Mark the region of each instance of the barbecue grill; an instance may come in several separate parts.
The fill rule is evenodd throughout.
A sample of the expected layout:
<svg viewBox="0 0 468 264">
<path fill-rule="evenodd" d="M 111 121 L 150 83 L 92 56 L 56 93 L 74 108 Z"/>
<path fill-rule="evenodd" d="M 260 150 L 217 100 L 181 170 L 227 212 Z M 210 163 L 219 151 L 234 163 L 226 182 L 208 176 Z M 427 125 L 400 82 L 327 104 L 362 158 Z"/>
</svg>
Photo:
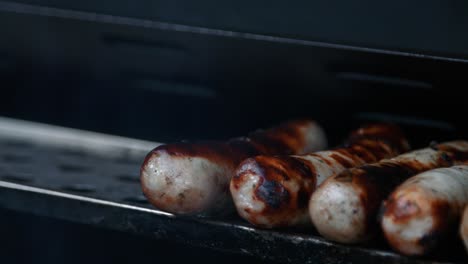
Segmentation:
<svg viewBox="0 0 468 264">
<path fill-rule="evenodd" d="M 211 218 L 179 216 L 157 210 L 148 203 L 141 193 L 138 175 L 144 156 L 161 142 L 208 139 L 224 139 L 241 135 L 261 127 L 268 127 L 290 118 L 313 117 L 324 126 L 331 146 L 338 145 L 352 128 L 369 121 L 389 121 L 397 123 L 405 129 L 414 148 L 426 146 L 433 140 L 441 141 L 467 137 L 464 100 L 459 89 L 467 82 L 468 52 L 464 25 L 468 24 L 466 16 L 458 16 L 458 23 L 443 22 L 446 16 L 463 8 L 454 6 L 436 9 L 432 2 L 425 2 L 424 9 L 433 11 L 432 16 L 420 13 L 417 18 L 427 23 L 415 23 L 413 13 L 391 6 L 384 7 L 371 4 L 365 8 L 349 7 L 360 20 L 339 9 L 334 21 L 321 30 L 316 24 L 330 21 L 330 4 L 306 4 L 301 8 L 273 3 L 270 9 L 241 2 L 221 6 L 213 1 L 190 3 L 184 1 L 131 3 L 122 0 L 106 2 L 30 1 L 0 1 L 0 72 L 3 82 L 0 110 L 0 151 L 0 203 L 7 260 L 58 262 L 74 259 L 78 262 L 81 248 L 96 262 L 104 253 L 129 259 L 185 262 L 198 258 L 207 261 L 309 263 L 435 263 L 442 262 L 461 263 L 467 260 L 463 250 L 454 246 L 450 250 L 421 259 L 405 257 L 393 252 L 381 241 L 368 245 L 348 246 L 326 241 L 313 230 L 304 229 L 264 230 L 253 227 L 235 215 Z M 385 17 L 393 12 L 402 18 L 391 29 L 381 30 L 372 26 L 371 18 L 386 26 Z M 45 242 L 60 250 L 47 256 L 36 252 L 49 250 Z M 69 244 L 66 235 L 83 240 Z M 345 21 L 361 22 L 361 27 L 354 27 Z M 38 259 L 20 256 L 29 252 Z M 420 36 L 409 34 L 417 29 Z M 79 246 L 81 241 L 93 246 Z M 371 11 L 372 18 L 363 15 Z"/>
</svg>

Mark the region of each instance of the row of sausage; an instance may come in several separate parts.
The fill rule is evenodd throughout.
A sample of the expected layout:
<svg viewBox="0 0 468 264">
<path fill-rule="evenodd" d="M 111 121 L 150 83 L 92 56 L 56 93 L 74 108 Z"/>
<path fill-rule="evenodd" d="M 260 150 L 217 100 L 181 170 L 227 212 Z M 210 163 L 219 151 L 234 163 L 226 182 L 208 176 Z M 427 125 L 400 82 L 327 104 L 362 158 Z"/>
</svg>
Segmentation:
<svg viewBox="0 0 468 264">
<path fill-rule="evenodd" d="M 401 253 L 409 255 L 422 255 L 430 252 L 446 239 L 452 239 L 462 216 L 464 205 L 468 203 L 468 142 L 460 140 L 431 145 L 426 148 L 410 151 L 410 144 L 401 129 L 397 125 L 382 123 L 365 125 L 352 132 L 341 146 L 328 150 L 325 131 L 313 120 L 294 120 L 266 130 L 255 131 L 248 136 L 223 142 L 182 143 L 161 145 L 148 154 L 141 168 L 141 181 L 143 192 L 147 198 L 156 208 L 176 214 L 215 215 L 229 214 L 235 209 L 240 216 L 252 224 L 262 228 L 272 228 L 307 225 L 313 225 L 320 234 L 330 240 L 348 244 L 362 243 L 373 239 L 382 231 L 390 246 Z M 468 212 L 465 229 L 459 228 L 468 241 Z"/>
</svg>

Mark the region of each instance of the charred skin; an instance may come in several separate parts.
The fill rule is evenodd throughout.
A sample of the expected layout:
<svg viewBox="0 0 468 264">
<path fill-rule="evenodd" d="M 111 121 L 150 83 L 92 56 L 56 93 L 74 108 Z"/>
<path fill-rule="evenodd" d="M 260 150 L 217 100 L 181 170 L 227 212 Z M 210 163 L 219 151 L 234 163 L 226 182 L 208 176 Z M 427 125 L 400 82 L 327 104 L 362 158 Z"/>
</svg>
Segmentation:
<svg viewBox="0 0 468 264">
<path fill-rule="evenodd" d="M 316 123 L 310 120 L 297 120 L 288 122 L 276 127 L 266 130 L 259 130 L 249 134 L 246 138 L 235 139 L 230 141 L 229 144 L 231 145 L 237 141 L 244 141 L 253 145 L 261 155 L 277 155 L 302 154 L 324 149 L 327 147 L 327 142 L 325 134 L 322 128 Z M 240 159 L 244 160 L 246 155 Z M 242 150 L 239 154 L 243 154 Z"/>
<path fill-rule="evenodd" d="M 161 145 L 150 152 L 141 166 L 140 177 L 143 192 L 151 204 L 160 209 L 169 212 L 179 214 L 194 214 L 207 215 L 226 214 L 233 210 L 232 202 L 229 193 L 229 181 L 234 174 L 234 170 L 241 161 L 249 157 L 261 154 L 298 154 L 307 151 L 322 149 L 326 147 L 326 140 L 323 130 L 314 122 L 306 120 L 290 121 L 272 129 L 251 133 L 248 137 L 232 139 L 226 142 L 216 142 L 182 143 Z"/>
<path fill-rule="evenodd" d="M 381 203 L 394 188 L 413 175 L 429 170 L 441 167 L 447 167 L 467 162 L 459 157 L 465 157 L 468 150 L 468 141 L 454 141 L 438 145 L 432 148 L 423 149 L 407 153 L 394 158 L 380 161 L 380 162 L 346 170 L 330 178 L 321 185 L 313 194 L 309 206 L 309 211 L 313 224 L 321 235 L 330 240 L 350 244 L 363 242 L 368 240 L 374 236 L 377 230 L 377 215 Z"/>
<path fill-rule="evenodd" d="M 298 156 L 257 156 L 246 160 L 240 165 L 231 181 L 230 188 L 234 203 L 240 216 L 256 226 L 267 228 L 292 226 L 310 223 L 308 208 L 309 199 L 318 184 L 328 177 L 350 167 L 358 166 L 370 162 L 375 162 L 383 158 L 393 157 L 408 149 L 408 144 L 403 135 L 396 126 L 386 124 L 375 124 L 360 129 L 352 134 L 350 138 L 351 144 L 347 144 L 347 148 L 341 148 L 329 151 L 324 151 Z"/>
<path fill-rule="evenodd" d="M 412 177 L 406 181 L 395 190 L 384 204 L 383 209 L 383 216 L 381 222 L 382 229 L 387 240 L 392 248 L 401 253 L 407 255 L 423 255 L 428 253 L 435 248 L 451 234 L 455 231 L 460 218 L 462 214 L 464 205 L 468 202 L 468 165 L 437 169 L 428 171 Z"/>
<path fill-rule="evenodd" d="M 460 227 L 460 229 L 459 231 L 467 252 L 468 254 L 468 203 L 465 207 L 464 212 L 462 216 Z"/>
<path fill-rule="evenodd" d="M 390 146 L 393 146 L 398 152 L 403 153 L 409 151 L 410 147 L 405 135 L 399 126 L 393 124 L 383 123 L 378 124 L 369 124 L 362 127 L 352 132 L 349 136 L 347 140 L 348 145 L 351 145 L 361 141 L 362 139 L 369 140 L 375 140 L 385 142 Z"/>
<path fill-rule="evenodd" d="M 231 182 L 231 192 L 239 215 L 253 224 L 266 227 L 277 226 L 282 226 L 292 222 L 297 222 L 301 220 L 291 217 L 290 212 L 291 208 L 303 207 L 307 205 L 308 199 L 308 193 L 312 192 L 315 187 L 314 178 L 299 185 L 295 180 L 301 177 L 302 174 L 309 174 L 313 168 L 310 167 L 299 158 L 289 157 L 286 159 L 280 159 L 268 156 L 258 156 L 245 160 L 239 167 L 236 175 Z M 259 175 L 264 176 L 269 175 L 266 177 L 260 177 Z M 274 214 L 274 219 L 270 216 Z"/>
</svg>

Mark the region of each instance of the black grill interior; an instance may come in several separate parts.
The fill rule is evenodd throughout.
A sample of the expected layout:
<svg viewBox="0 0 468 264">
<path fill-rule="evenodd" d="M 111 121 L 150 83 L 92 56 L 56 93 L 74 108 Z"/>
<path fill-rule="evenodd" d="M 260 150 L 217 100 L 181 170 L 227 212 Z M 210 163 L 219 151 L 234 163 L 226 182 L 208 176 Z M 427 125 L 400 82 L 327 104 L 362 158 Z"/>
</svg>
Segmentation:
<svg viewBox="0 0 468 264">
<path fill-rule="evenodd" d="M 133 18 L 126 19 L 107 15 L 98 16 L 77 11 L 36 8 L 21 9 L 17 12 L 2 12 L 0 19 L 3 24 L 16 26 L 0 28 L 0 33 L 6 41 L 0 42 L 1 73 L 4 85 L 0 110 L 3 115 L 159 141 L 171 141 L 183 139 L 220 139 L 245 134 L 253 129 L 269 126 L 292 117 L 313 117 L 322 122 L 334 139 L 338 140 L 344 134 L 334 132 L 346 130 L 353 121 L 353 115 L 362 112 L 376 112 L 447 122 L 463 134 L 467 131 L 466 124 L 461 117 L 465 113 L 463 96 L 457 96 L 467 82 L 465 60 L 385 50 L 376 50 L 303 41 L 291 38 L 259 36 L 220 30 L 203 30 L 194 26 L 183 27 Z"/>
<path fill-rule="evenodd" d="M 242 1 L 222 5 L 215 1 L 142 1 L 138 4 L 128 1 L 0 1 L 0 25 L 0 49 L 0 76 L 1 80 L 0 115 L 15 118 L 159 142 L 169 142 L 183 140 L 225 139 L 242 135 L 259 128 L 264 128 L 292 118 L 312 117 L 324 126 L 332 146 L 338 145 L 350 130 L 366 122 L 388 121 L 400 124 L 408 135 L 414 148 L 426 146 L 431 142 L 466 137 L 468 130 L 464 92 L 468 82 L 467 18 L 460 14 L 466 4 L 447 4 L 443 7 L 430 0 L 421 5 L 399 1 L 384 6 L 368 3 L 360 7 L 343 3 L 341 8 L 319 3 L 287 4 L 274 1 L 266 5 Z M 6 262 L 16 261 L 43 263 L 79 262 L 109 260 L 103 256 L 112 255 L 112 262 L 146 261 L 181 262 L 197 260 L 209 263 L 222 259 L 226 263 L 260 261 L 235 254 L 158 241 L 149 238 L 1 209 L 0 231 L 8 238 L 0 240 L 7 250 Z M 45 147 L 23 141 L 3 140 L 0 144 L 0 179 L 6 181 L 149 208 L 138 186 L 138 168 L 144 155 L 113 158 L 98 157 L 80 149 Z M 437 258 L 451 261 L 460 259 L 458 252 L 454 259 L 446 255 Z M 400 17 L 398 21 L 388 22 L 390 17 Z"/>
</svg>

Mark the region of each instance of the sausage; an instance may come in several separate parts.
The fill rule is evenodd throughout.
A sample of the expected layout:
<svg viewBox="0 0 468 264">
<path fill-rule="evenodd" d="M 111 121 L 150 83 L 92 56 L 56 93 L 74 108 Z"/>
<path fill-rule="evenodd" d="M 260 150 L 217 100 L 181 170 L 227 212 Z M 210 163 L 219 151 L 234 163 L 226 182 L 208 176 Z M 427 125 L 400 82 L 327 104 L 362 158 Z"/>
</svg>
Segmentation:
<svg viewBox="0 0 468 264">
<path fill-rule="evenodd" d="M 360 165 L 369 162 L 375 162 L 381 159 L 395 156 L 408 150 L 409 146 L 402 132 L 398 127 L 388 124 L 374 124 L 363 127 L 352 133 L 348 141 L 348 146 L 328 151 L 324 151 L 298 156 L 258 156 L 245 160 L 239 166 L 230 184 L 230 189 L 233 200 L 239 215 L 253 225 L 265 228 L 282 227 L 306 224 L 310 224 L 310 218 L 308 212 L 308 203 L 311 194 L 324 179 L 347 168 Z"/>
<path fill-rule="evenodd" d="M 385 237 L 392 248 L 401 253 L 407 255 L 423 255 L 428 253 L 432 250 L 451 234 L 455 233 L 462 214 L 464 205 L 468 202 L 468 166 L 463 165 L 446 168 L 441 168 L 432 170 L 419 174 L 408 179 L 395 190 L 383 204 L 383 216 L 381 220 L 381 226 Z"/>
<path fill-rule="evenodd" d="M 249 157 L 261 154 L 298 154 L 326 148 L 326 138 L 323 129 L 315 122 L 308 120 L 298 120 L 288 122 L 271 129 L 251 133 L 248 137 L 232 139 L 226 142 L 177 143 L 158 146 L 147 155 L 141 167 L 140 178 L 143 193 L 151 204 L 164 211 L 179 214 L 188 214 L 211 215 L 226 214 L 233 210 L 232 202 L 229 193 L 229 182 L 237 165 L 243 160 Z"/>
<path fill-rule="evenodd" d="M 468 152 L 468 141 L 452 141 L 400 155 L 394 158 L 383 160 L 377 163 L 364 165 L 360 167 L 348 169 L 327 179 L 312 195 L 309 205 L 309 213 L 314 226 L 321 235 L 330 240 L 348 244 L 363 242 L 373 237 L 378 229 L 376 217 L 381 203 L 395 187 L 411 176 L 422 172 L 440 167 L 448 167 L 458 164 L 466 160 Z"/>
<path fill-rule="evenodd" d="M 468 253 L 468 204 L 467 204 L 464 209 L 463 215 L 461 220 L 460 229 L 460 235 L 462 239 L 466 249 L 467 253 Z"/>
</svg>

